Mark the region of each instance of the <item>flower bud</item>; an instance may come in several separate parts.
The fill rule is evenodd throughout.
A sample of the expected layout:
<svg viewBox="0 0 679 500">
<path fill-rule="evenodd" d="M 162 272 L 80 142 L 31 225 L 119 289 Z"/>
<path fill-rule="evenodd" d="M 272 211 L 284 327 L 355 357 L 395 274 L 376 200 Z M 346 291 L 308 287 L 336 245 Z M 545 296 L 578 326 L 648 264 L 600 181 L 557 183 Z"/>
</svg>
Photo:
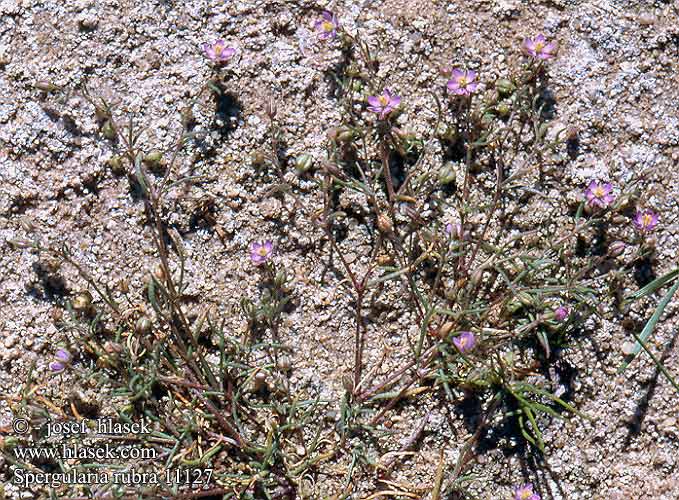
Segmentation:
<svg viewBox="0 0 679 500">
<path fill-rule="evenodd" d="M 297 157 L 295 161 L 295 168 L 297 172 L 301 174 L 306 172 L 310 170 L 313 164 L 313 159 L 311 155 L 307 153 L 308 154 L 303 154 Z"/>
<path fill-rule="evenodd" d="M 158 263 L 154 268 L 153 270 L 153 274 L 157 281 L 161 282 L 161 283 L 165 281 L 166 280 L 166 276 L 165 271 L 162 265 L 163 264 Z"/>
<path fill-rule="evenodd" d="M 558 322 L 562 322 L 566 319 L 567 319 L 570 313 L 570 309 L 564 306 L 560 306 L 555 309 L 553 313 L 554 315 L 554 319 Z"/>
<path fill-rule="evenodd" d="M 31 241 L 26 239 L 15 239 L 13 240 L 7 240 L 7 244 L 11 247 L 15 249 L 23 249 L 30 248 L 34 246 L 34 242 Z"/>
<path fill-rule="evenodd" d="M 472 273 L 470 280 L 471 280 L 471 284 L 475 287 L 477 287 L 481 282 L 483 278 L 484 270 L 486 270 L 482 267 L 480 267 Z"/>
<path fill-rule="evenodd" d="M 272 96 L 267 102 L 265 106 L 265 112 L 270 119 L 272 119 L 276 116 L 277 112 L 277 107 L 275 99 Z"/>
<path fill-rule="evenodd" d="M 439 172 L 439 183 L 443 185 L 453 184 L 456 180 L 456 174 L 454 169 L 451 163 L 448 162 L 442 166 Z"/>
<path fill-rule="evenodd" d="M 343 172 L 335 165 L 334 164 L 329 162 L 330 161 L 325 161 L 322 165 L 323 170 L 329 174 L 334 176 L 338 178 L 343 178 L 344 176 Z"/>
<path fill-rule="evenodd" d="M 292 367 L 292 363 L 291 358 L 287 355 L 283 355 L 279 357 L 277 364 L 277 368 L 282 371 L 284 372 L 288 372 L 290 371 Z"/>
<path fill-rule="evenodd" d="M 58 86 L 48 81 L 37 81 L 34 85 L 35 88 L 42 91 L 47 92 L 52 92 L 60 89 L 59 88 Z"/>
<path fill-rule="evenodd" d="M 344 375 L 342 378 L 342 383 L 344 388 L 346 392 L 351 393 L 353 392 L 354 388 L 354 383 L 352 377 L 348 375 Z"/>
<path fill-rule="evenodd" d="M 70 352 L 63 348 L 59 348 L 55 353 L 54 357 L 56 361 L 58 361 L 65 364 L 70 364 L 72 360 L 72 356 Z"/>
<path fill-rule="evenodd" d="M 566 133 L 566 140 L 572 142 L 576 141 L 578 139 L 579 135 L 579 130 L 577 126 L 573 125 L 572 125 L 567 128 Z"/>
<path fill-rule="evenodd" d="M 96 120 L 100 123 L 102 123 L 108 120 L 110 120 L 111 116 L 109 110 L 104 107 L 103 107 L 96 105 L 94 111 Z"/>
<path fill-rule="evenodd" d="M 467 240 L 469 236 L 468 232 L 464 230 L 464 227 L 459 223 L 451 224 L 453 223 L 448 223 L 445 228 L 445 232 L 449 235 L 454 239 L 460 241 Z"/>
<path fill-rule="evenodd" d="M 503 102 L 499 104 L 496 108 L 496 110 L 499 116 L 504 117 L 502 118 L 509 116 L 511 112 L 511 108 L 508 104 Z"/>
<path fill-rule="evenodd" d="M 287 280 L 287 276 L 285 271 L 286 270 L 282 269 L 276 274 L 274 281 L 275 286 L 280 289 L 284 286 Z"/>
<path fill-rule="evenodd" d="M 125 170 L 122 157 L 117 155 L 115 155 L 109 159 L 107 163 L 112 172 L 116 175 L 121 175 L 125 173 Z"/>
<path fill-rule="evenodd" d="M 49 365 L 49 369 L 55 374 L 59 374 L 65 371 L 70 365 L 72 361 L 72 356 L 70 352 L 63 348 L 60 348 L 55 352 L 53 361 Z"/>
<path fill-rule="evenodd" d="M 113 140 L 116 138 L 116 133 L 114 128 L 110 121 L 111 120 L 106 120 L 102 126 L 101 128 L 101 132 L 102 134 L 106 139 Z"/>
<path fill-rule="evenodd" d="M 608 250 L 608 254 L 613 258 L 621 256 L 624 252 L 627 246 L 624 242 L 620 241 L 615 241 L 610 244 Z"/>
<path fill-rule="evenodd" d="M 121 344 L 110 341 L 106 341 L 104 344 L 104 351 L 109 354 L 119 354 L 123 351 L 123 347 Z"/>
<path fill-rule="evenodd" d="M 192 110 L 191 106 L 187 106 L 182 108 L 180 112 L 181 122 L 182 126 L 186 129 L 190 129 L 196 124 L 196 120 Z"/>
<path fill-rule="evenodd" d="M 155 166 L 160 165 L 161 162 L 163 157 L 162 153 L 160 151 L 154 150 L 147 155 L 143 158 L 144 163 L 150 166 Z"/>
<path fill-rule="evenodd" d="M 502 95 L 508 95 L 512 93 L 517 89 L 514 83 L 507 79 L 498 79 L 495 86 L 498 92 Z"/>
<path fill-rule="evenodd" d="M 516 297 L 524 306 L 530 306 L 534 304 L 533 298 L 531 295 L 525 292 L 519 292 Z"/>
</svg>

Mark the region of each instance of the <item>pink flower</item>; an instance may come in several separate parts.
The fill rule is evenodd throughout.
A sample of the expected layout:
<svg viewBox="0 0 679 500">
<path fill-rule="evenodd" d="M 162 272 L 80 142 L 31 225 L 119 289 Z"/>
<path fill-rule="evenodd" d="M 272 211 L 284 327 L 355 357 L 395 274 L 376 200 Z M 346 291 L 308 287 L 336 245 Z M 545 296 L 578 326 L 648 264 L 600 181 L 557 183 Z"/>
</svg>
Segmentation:
<svg viewBox="0 0 679 500">
<path fill-rule="evenodd" d="M 557 47 L 554 42 L 547 42 L 545 37 L 542 33 L 533 38 L 526 38 L 523 43 L 523 48 L 525 52 L 534 58 L 544 60 L 546 60 L 554 58 Z"/>
<path fill-rule="evenodd" d="M 637 210 L 633 222 L 637 229 L 641 232 L 648 232 L 654 229 L 657 224 L 659 219 L 659 215 L 649 209 L 641 211 Z"/>
<path fill-rule="evenodd" d="M 534 492 L 532 483 L 528 483 L 516 489 L 514 493 L 514 500 L 541 500 L 541 496 L 535 493 Z"/>
<path fill-rule="evenodd" d="M 473 333 L 468 331 L 464 331 L 457 336 L 453 338 L 453 342 L 456 347 L 461 353 L 465 353 L 471 351 L 475 347 L 476 341 L 475 337 Z"/>
<path fill-rule="evenodd" d="M 49 368 L 53 373 L 58 374 L 62 373 L 71 363 L 72 359 L 71 353 L 65 349 L 59 348 L 54 355 L 54 360 L 49 364 Z"/>
<path fill-rule="evenodd" d="M 271 240 L 267 240 L 263 242 L 253 242 L 251 245 L 251 251 L 250 255 L 252 262 L 256 265 L 260 265 L 269 261 L 273 253 L 273 244 Z"/>
<path fill-rule="evenodd" d="M 318 35 L 321 40 L 325 40 L 335 38 L 337 35 L 337 30 L 339 27 L 339 23 L 337 17 L 332 13 L 328 11 L 324 11 L 321 18 L 314 23 L 314 28 Z"/>
<path fill-rule="evenodd" d="M 480 82 L 476 81 L 477 75 L 475 71 L 464 71 L 456 68 L 452 70 L 451 79 L 448 81 L 447 86 L 449 92 L 456 95 L 470 95 L 477 90 Z"/>
<path fill-rule="evenodd" d="M 379 118 L 383 119 L 399 105 L 401 101 L 401 97 L 395 94 L 392 94 L 389 89 L 384 89 L 383 94 L 379 96 L 369 96 L 368 101 L 369 105 L 368 110 L 379 114 Z"/>
<path fill-rule="evenodd" d="M 561 322 L 565 320 L 569 315 L 570 312 L 568 308 L 564 306 L 558 306 L 554 311 L 554 318 L 557 322 Z"/>
<path fill-rule="evenodd" d="M 226 42 L 222 39 L 218 39 L 211 43 L 204 43 L 201 47 L 206 57 L 215 63 L 222 64 L 227 62 L 236 52 L 235 48 L 226 46 Z"/>
<path fill-rule="evenodd" d="M 612 203 L 615 198 L 611 193 L 613 189 L 612 185 L 609 183 L 600 184 L 592 180 L 585 192 L 587 202 L 591 207 L 604 208 Z"/>
</svg>

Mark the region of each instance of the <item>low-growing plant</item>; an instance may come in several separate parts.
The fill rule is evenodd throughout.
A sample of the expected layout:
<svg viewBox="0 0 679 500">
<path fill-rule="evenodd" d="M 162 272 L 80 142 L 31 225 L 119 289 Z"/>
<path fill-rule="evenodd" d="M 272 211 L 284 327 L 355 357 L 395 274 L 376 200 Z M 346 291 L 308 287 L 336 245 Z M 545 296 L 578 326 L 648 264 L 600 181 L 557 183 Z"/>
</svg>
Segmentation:
<svg viewBox="0 0 679 500">
<path fill-rule="evenodd" d="M 440 89 L 431 89 L 427 111 L 435 119 L 423 138 L 405 129 L 399 117 L 411 100 L 379 71 L 378 55 L 360 32 L 349 32 L 334 14 L 325 11 L 313 26 L 323 47 L 338 46 L 342 62 L 327 71 L 335 83 L 340 120 L 328 131 L 323 160 L 301 155 L 293 162 L 298 174 L 311 180 L 322 195 L 322 207 L 309 207 L 286 173 L 279 146 L 283 132 L 273 103 L 267 104 L 270 142 L 256 163 L 272 172 L 277 182 L 268 193 L 282 196 L 285 208 L 312 221 L 329 267 L 336 261 L 354 322 L 351 372 L 343 375 L 345 394 L 333 402 L 291 384 L 293 339 L 288 338 L 283 321 L 296 292 L 270 238 L 251 242 L 248 262 L 259 275 L 258 297 L 242 296 L 241 309 L 248 330 L 241 336 L 225 331 L 226 318 L 206 303 L 199 314 L 190 314 L 186 296 L 186 255 L 181 234 L 168 224 L 167 194 L 182 185 L 196 186 L 205 178 L 180 176 L 178 166 L 187 147 L 203 132 L 190 111 L 200 97 L 183 108 L 181 135 L 168 151 L 147 143 L 143 128 L 86 88 L 76 90 L 88 101 L 112 150 L 111 169 L 126 175 L 143 202 L 158 265 L 148 270 L 143 290 L 131 290 L 125 281 L 115 288 L 75 259 L 67 245 L 43 240 L 38 232 L 12 244 L 72 267 L 88 287 L 62 303 L 66 313 L 56 322 L 68 343 L 55 348 L 49 370 L 109 394 L 119 420 L 149 419 L 155 432 L 136 439 L 157 451 L 161 464 L 212 468 L 216 485 L 203 492 L 218 498 L 319 498 L 316 474 L 323 463 L 344 458 L 348 463 L 335 498 L 350 498 L 361 475 L 377 471 L 384 487 L 389 472 L 414 448 L 427 429 L 431 412 L 424 414 L 393 456 L 381 457 L 373 441 L 388 433 L 388 415 L 428 397 L 452 406 L 474 398 L 479 414 L 468 442 L 459 445 L 458 462 L 446 465 L 443 455 L 429 494 L 433 500 L 469 495 L 472 458 L 494 429 L 508 429 L 496 446 L 519 446 L 539 458 L 548 452 L 544 431 L 551 420 L 574 415 L 590 419 L 579 410 L 572 390 L 549 378 L 549 368 L 587 332 L 586 320 L 600 316 L 599 303 L 616 299 L 620 308 L 675 281 L 630 351 L 630 359 L 644 349 L 676 388 L 676 383 L 645 343 L 679 284 L 676 271 L 651 282 L 628 298 L 601 296 L 607 282 L 613 291 L 621 278 L 654 251 L 649 236 L 659 222 L 653 209 L 639 207 L 632 220 L 625 216 L 637 206 L 643 173 L 623 187 L 594 178 L 587 186 L 572 186 L 581 193 L 577 202 L 564 191 L 561 170 L 574 130 L 550 131 L 554 103 L 549 92 L 549 61 L 556 57 L 557 45 L 541 35 L 525 39 L 513 73 L 490 82 L 480 68 L 446 67 Z M 366 362 L 365 350 L 376 342 L 380 325 L 368 320 L 372 306 L 383 297 L 410 327 L 402 331 L 407 349 L 387 372 Z M 47 421 L 82 417 L 88 407 L 78 394 L 62 407 L 44 397 L 44 387 L 32 371 L 19 396 L 6 396 L 15 415 L 31 419 L 36 429 Z M 216 69 L 206 87 L 219 96 L 225 91 L 224 66 L 237 53 L 221 39 L 201 47 Z M 132 491 L 114 483 L 56 492 L 116 499 Z M 144 486 L 143 495 L 183 497 L 177 485 Z M 515 488 L 515 498 L 535 500 L 541 497 L 530 483 Z M 50 464 L 58 470 L 103 468 L 103 463 Z M 5 440 L 3 452 L 24 443 Z M 45 436 L 35 430 L 29 439 L 43 443 Z M 12 458 L 16 467 L 36 467 Z"/>
</svg>

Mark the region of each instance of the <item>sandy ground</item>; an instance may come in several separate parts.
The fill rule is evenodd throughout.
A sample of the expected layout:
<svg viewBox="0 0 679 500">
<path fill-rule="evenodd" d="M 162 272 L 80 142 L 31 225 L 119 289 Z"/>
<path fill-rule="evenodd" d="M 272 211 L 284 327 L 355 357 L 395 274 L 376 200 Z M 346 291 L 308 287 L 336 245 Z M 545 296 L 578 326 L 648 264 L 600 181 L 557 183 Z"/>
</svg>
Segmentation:
<svg viewBox="0 0 679 500">
<path fill-rule="evenodd" d="M 293 385 L 318 389 L 323 397 L 338 399 L 351 366 L 352 316 L 345 304 L 339 274 L 326 272 L 321 233 L 301 217 L 290 221 L 278 198 L 267 195 L 275 179 L 252 166 L 251 155 L 267 145 L 264 103 L 275 98 L 289 156 L 308 152 L 321 161 L 324 135 L 339 116 L 323 70 L 339 57 L 336 51 L 307 48 L 311 26 L 325 4 L 307 1 L 163 2 L 77 1 L 73 3 L 1 0 L 0 15 L 0 240 L 24 238 L 26 220 L 37 227 L 43 241 L 65 242 L 100 281 L 114 284 L 124 277 L 137 289 L 154 262 L 141 203 L 132 196 L 127 179 L 112 173 L 106 164 L 112 149 L 99 138 L 91 107 L 76 96 L 59 103 L 34 86 L 40 80 L 67 87 L 85 82 L 121 110 L 136 113 L 149 149 L 170 146 L 180 131 L 179 112 L 197 94 L 210 71 L 197 46 L 219 35 L 240 50 L 228 85 L 237 103 L 215 122 L 210 106 L 200 100 L 194 112 L 200 127 L 228 126 L 228 134 L 211 133 L 184 163 L 182 173 L 211 176 L 211 181 L 174 194 L 171 222 L 182 233 L 188 253 L 187 271 L 193 294 L 202 294 L 228 317 L 227 327 L 237 334 L 246 326 L 237 311 L 240 297 L 255 294 L 257 278 L 249 263 L 248 244 L 263 236 L 275 240 L 278 261 L 295 273 L 295 307 L 281 331 L 285 342 L 293 347 Z M 434 121 L 430 91 L 441 92 L 445 82 L 438 69 L 460 62 L 479 71 L 481 80 L 491 82 L 516 62 L 521 39 L 540 31 L 559 42 L 560 52 L 550 71 L 555 110 L 554 127 L 578 127 L 580 148 L 563 171 L 563 191 L 574 201 L 591 177 L 624 185 L 636 171 L 658 167 L 640 193 L 645 205 L 661 213 L 653 271 L 658 277 L 679 263 L 679 114 L 679 2 L 604 0 L 523 2 L 516 0 L 477 1 L 371 0 L 333 3 L 331 7 L 351 30 L 358 27 L 379 49 L 380 73 L 403 98 L 404 108 L 398 123 L 418 134 L 425 134 Z M 629 336 L 616 321 L 596 325 L 562 357 L 563 369 L 572 373 L 576 406 L 596 420 L 553 422 L 546 433 L 547 461 L 538 466 L 509 443 L 480 455 L 471 489 L 482 499 L 509 498 L 512 484 L 532 480 L 544 498 L 605 499 L 679 498 L 679 398 L 648 358 L 642 357 L 621 377 L 614 372 L 622 359 L 621 346 Z M 36 255 L 2 245 L 0 263 L 0 388 L 15 394 L 33 361 L 39 377 L 44 376 L 52 345 L 62 338 L 51 317 L 63 297 L 51 293 Z M 451 467 L 469 430 L 435 401 L 427 399 L 393 414 L 391 449 L 406 436 L 426 411 L 435 410 L 415 456 L 396 466 L 393 481 L 423 492 L 431 486 L 442 447 Z M 410 319 L 386 300 L 376 308 L 365 364 L 373 366 L 389 351 L 382 373 L 401 364 Z M 679 350 L 676 343 L 679 297 L 673 300 L 651 344 L 675 376 L 679 376 Z M 317 479 L 317 499 L 334 493 L 336 464 L 327 464 Z M 310 182 L 290 177 L 299 194 L 311 206 L 320 199 Z M 191 217 L 205 201 L 211 202 L 214 225 Z M 650 313 L 652 302 L 634 305 L 629 317 L 638 323 Z M 77 292 L 85 284 L 65 268 L 66 294 Z M 373 480 L 365 477 L 353 499 L 374 492 Z M 0 470 L 9 478 L 7 463 L 0 458 Z M 0 406 L 6 421 L 11 417 L 6 406 Z M 360 249 L 361 240 L 345 242 Z"/>
</svg>

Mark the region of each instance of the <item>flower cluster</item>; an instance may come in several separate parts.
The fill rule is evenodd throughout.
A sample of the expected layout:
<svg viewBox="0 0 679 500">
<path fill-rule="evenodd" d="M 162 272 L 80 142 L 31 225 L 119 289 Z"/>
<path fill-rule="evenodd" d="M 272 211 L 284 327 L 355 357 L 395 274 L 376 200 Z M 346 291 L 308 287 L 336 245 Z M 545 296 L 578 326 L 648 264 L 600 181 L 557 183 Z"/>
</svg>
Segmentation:
<svg viewBox="0 0 679 500">
<path fill-rule="evenodd" d="M 612 184 L 608 183 L 599 183 L 592 180 L 585 191 L 586 204 L 593 209 L 602 209 L 607 207 L 615 200 L 615 196 L 612 194 L 613 188 Z M 659 220 L 659 215 L 650 209 L 637 210 L 633 219 L 633 223 L 637 230 L 643 233 L 651 232 L 656 226 Z"/>
<path fill-rule="evenodd" d="M 63 348 L 59 348 L 55 353 L 52 361 L 49 365 L 49 369 L 55 374 L 59 374 L 65 371 L 67 367 L 71 364 L 72 360 L 72 356 L 70 352 Z"/>
</svg>

